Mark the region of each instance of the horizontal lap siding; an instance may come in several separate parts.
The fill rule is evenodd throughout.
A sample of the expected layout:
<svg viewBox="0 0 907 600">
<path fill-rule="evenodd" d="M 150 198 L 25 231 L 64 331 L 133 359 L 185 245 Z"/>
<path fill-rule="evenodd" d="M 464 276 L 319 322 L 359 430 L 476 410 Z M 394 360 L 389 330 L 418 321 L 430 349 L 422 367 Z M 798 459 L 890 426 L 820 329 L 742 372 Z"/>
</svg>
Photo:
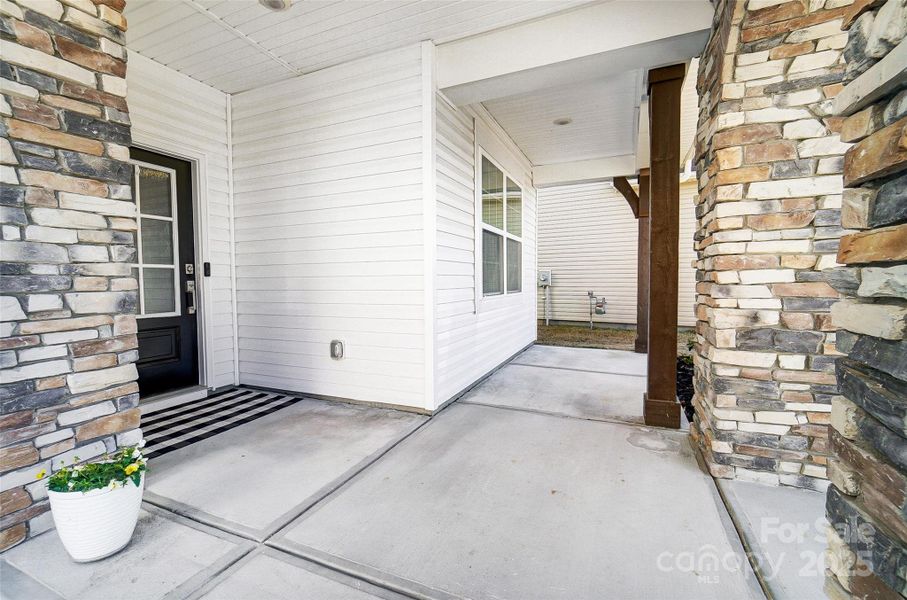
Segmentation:
<svg viewBox="0 0 907 600">
<path fill-rule="evenodd" d="M 535 339 L 535 199 L 534 190 L 524 183 L 523 293 L 482 302 L 476 313 L 475 248 L 475 133 L 472 118 L 451 106 L 440 96 L 437 101 L 436 141 L 437 177 L 437 249 L 435 350 L 436 362 L 436 401 L 440 404 L 455 396 Z M 522 173 L 524 182 L 530 180 L 528 173 Z"/>
<path fill-rule="evenodd" d="M 552 269 L 552 277 L 550 318 L 554 320 L 589 322 L 588 290 L 607 300 L 607 314 L 594 316 L 595 322 L 635 324 L 637 303 L 637 223 L 624 197 L 607 182 L 546 188 L 539 191 L 539 269 Z M 694 326 L 695 276 L 693 242 L 695 219 L 693 199 L 696 189 L 695 183 L 681 185 L 680 195 L 681 199 L 679 257 L 679 325 Z M 544 296 L 539 292 L 538 317 L 544 319 Z"/>
<path fill-rule="evenodd" d="M 696 293 L 696 272 L 695 265 L 696 257 L 694 237 L 696 230 L 695 199 L 698 193 L 696 179 L 689 182 L 681 183 L 680 192 L 681 207 L 679 229 L 679 272 L 678 295 L 678 322 L 679 326 L 695 327 L 696 323 L 695 309 Z"/>
<path fill-rule="evenodd" d="M 129 57 L 128 82 L 128 102 L 134 138 L 140 141 L 144 135 L 196 149 L 207 156 L 207 179 L 205 183 L 208 207 L 206 236 L 208 241 L 212 274 L 206 281 L 207 289 L 212 295 L 212 317 L 209 322 L 214 346 L 207 351 L 213 354 L 213 377 L 209 377 L 208 385 L 216 387 L 234 384 L 233 313 L 232 306 L 229 207 L 227 96 L 223 93 L 136 53 L 132 52 Z"/>
<path fill-rule="evenodd" d="M 240 360 L 240 376 L 243 383 L 327 396 L 424 407 L 423 232 L 421 153 L 421 53 L 417 46 L 334 67 L 233 97 L 235 222 Z M 345 341 L 345 357 L 337 362 L 328 356 L 332 338 Z"/>
</svg>

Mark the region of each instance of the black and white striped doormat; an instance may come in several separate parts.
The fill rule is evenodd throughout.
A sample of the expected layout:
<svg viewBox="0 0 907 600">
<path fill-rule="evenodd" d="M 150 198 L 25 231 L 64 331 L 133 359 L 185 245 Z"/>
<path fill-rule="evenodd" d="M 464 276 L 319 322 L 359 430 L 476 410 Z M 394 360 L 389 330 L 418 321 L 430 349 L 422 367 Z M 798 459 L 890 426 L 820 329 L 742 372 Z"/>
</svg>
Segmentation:
<svg viewBox="0 0 907 600">
<path fill-rule="evenodd" d="M 193 401 L 142 414 L 141 427 L 146 444 L 143 454 L 151 459 L 201 441 L 272 413 L 298 401 L 298 397 L 272 392 L 238 387 L 218 392 L 204 399 Z"/>
</svg>

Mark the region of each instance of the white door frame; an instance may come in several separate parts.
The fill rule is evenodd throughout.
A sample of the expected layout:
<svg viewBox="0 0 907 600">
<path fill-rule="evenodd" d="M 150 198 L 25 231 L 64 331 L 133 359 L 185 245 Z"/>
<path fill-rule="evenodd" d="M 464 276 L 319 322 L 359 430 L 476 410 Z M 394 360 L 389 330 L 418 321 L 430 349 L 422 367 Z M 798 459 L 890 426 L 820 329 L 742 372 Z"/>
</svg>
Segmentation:
<svg viewBox="0 0 907 600">
<path fill-rule="evenodd" d="M 206 152 L 194 146 L 148 133 L 133 131 L 132 146 L 185 160 L 191 164 L 194 242 L 195 246 L 195 261 L 197 309 L 199 385 L 211 388 L 213 377 L 213 333 L 210 322 L 213 306 L 213 299 L 208 287 L 208 279 L 204 275 L 204 262 L 211 262 L 208 238 L 208 223 L 207 172 L 208 156 Z"/>
</svg>

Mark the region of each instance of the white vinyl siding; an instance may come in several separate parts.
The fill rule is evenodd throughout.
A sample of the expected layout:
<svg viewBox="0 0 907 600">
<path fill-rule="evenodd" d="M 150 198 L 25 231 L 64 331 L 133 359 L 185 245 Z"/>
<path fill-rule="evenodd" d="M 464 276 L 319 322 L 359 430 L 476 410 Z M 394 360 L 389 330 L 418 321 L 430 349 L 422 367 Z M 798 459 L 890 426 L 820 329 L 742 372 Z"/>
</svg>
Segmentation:
<svg viewBox="0 0 907 600">
<path fill-rule="evenodd" d="M 326 396 L 425 408 L 424 282 L 422 180 L 421 52 L 419 45 L 334 67 L 233 96 L 235 220 L 240 363 L 242 383 Z M 329 357 L 329 342 L 335 338 L 345 342 L 345 358 L 336 361 Z"/>
<path fill-rule="evenodd" d="M 609 183 L 592 183 L 539 189 L 539 269 L 552 269 L 550 318 L 554 320 L 589 322 L 588 290 L 607 300 L 606 315 L 594 315 L 594 321 L 602 323 L 635 324 L 637 304 L 637 223 L 624 197 Z M 680 186 L 679 284 L 678 323 L 682 326 L 694 326 L 695 270 L 692 265 L 695 255 L 692 242 L 696 223 L 694 201 L 697 183 L 693 180 Z M 544 319 L 544 296 L 539 292 L 538 317 Z"/>
<path fill-rule="evenodd" d="M 678 326 L 695 327 L 696 323 L 696 270 L 695 266 L 696 256 L 694 239 L 697 228 L 697 221 L 695 213 L 696 198 L 698 194 L 698 185 L 695 177 L 689 181 L 681 183 L 680 190 L 679 251 L 678 308 Z"/>
<path fill-rule="evenodd" d="M 206 230 L 208 253 L 206 257 L 201 248 L 196 248 L 196 254 L 212 264 L 212 275 L 203 282 L 207 291 L 211 295 L 208 348 L 214 368 L 206 383 L 213 388 L 234 384 L 233 314 L 231 280 L 231 246 L 229 210 L 227 95 L 134 52 L 129 52 L 128 101 L 134 141 L 150 139 L 164 146 L 190 147 L 206 156 L 206 180 L 201 182 L 207 199 Z M 166 154 L 167 148 L 151 148 Z"/>
<path fill-rule="evenodd" d="M 536 338 L 535 291 L 526 287 L 535 280 L 535 242 L 536 228 L 535 193 L 527 167 L 511 173 L 522 188 L 523 232 L 523 292 L 480 299 L 482 283 L 476 281 L 476 185 L 476 132 L 472 113 L 454 108 L 439 94 L 436 104 L 437 247 L 435 348 L 436 366 L 435 402 L 440 405 L 461 392 Z M 501 142 L 486 149 L 493 159 L 501 161 L 505 142 Z M 525 163 L 508 157 L 508 170 Z M 480 119 L 476 124 L 490 136 L 488 125 Z"/>
</svg>

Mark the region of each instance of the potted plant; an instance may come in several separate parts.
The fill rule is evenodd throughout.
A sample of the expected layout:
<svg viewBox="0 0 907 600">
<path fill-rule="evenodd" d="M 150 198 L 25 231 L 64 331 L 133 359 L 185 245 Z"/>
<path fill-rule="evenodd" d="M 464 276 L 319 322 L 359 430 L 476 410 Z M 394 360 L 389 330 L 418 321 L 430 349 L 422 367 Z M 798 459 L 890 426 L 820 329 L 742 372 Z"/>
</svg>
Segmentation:
<svg viewBox="0 0 907 600">
<path fill-rule="evenodd" d="M 48 479 L 48 495 L 55 526 L 65 548 L 75 562 L 88 562 L 102 559 L 119 551 L 129 543 L 136 525 L 142 498 L 146 460 L 141 453 L 141 445 L 124 448 L 111 455 L 106 455 L 99 461 L 61 468 Z M 43 478 L 46 473 L 40 472 L 37 477 Z"/>
</svg>

